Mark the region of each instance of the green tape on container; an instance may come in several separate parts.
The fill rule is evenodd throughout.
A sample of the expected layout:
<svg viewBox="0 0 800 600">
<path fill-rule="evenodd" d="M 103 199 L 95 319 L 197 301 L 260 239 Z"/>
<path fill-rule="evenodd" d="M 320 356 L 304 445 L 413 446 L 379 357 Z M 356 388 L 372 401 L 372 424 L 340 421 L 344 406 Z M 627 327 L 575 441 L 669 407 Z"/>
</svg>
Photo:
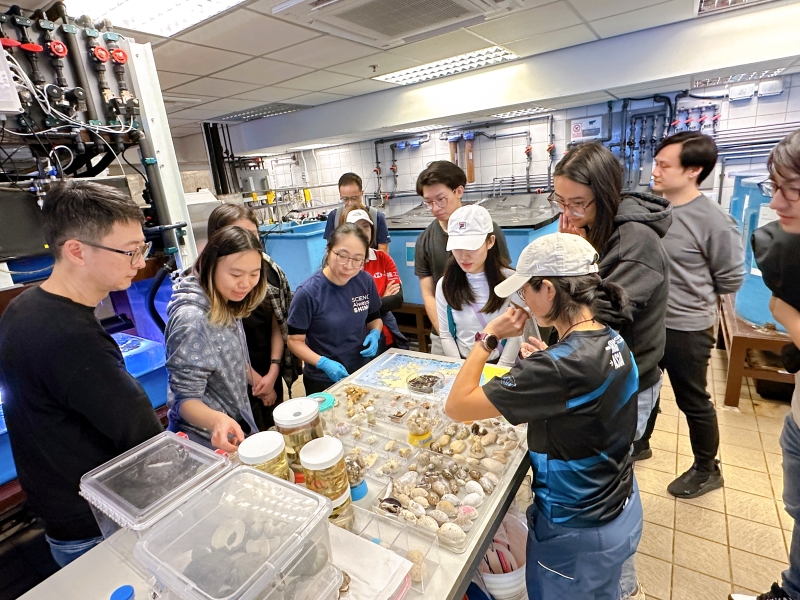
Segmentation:
<svg viewBox="0 0 800 600">
<path fill-rule="evenodd" d="M 158 160 L 154 157 L 146 157 L 142 159 L 143 164 L 148 165 L 156 165 Z"/>
</svg>

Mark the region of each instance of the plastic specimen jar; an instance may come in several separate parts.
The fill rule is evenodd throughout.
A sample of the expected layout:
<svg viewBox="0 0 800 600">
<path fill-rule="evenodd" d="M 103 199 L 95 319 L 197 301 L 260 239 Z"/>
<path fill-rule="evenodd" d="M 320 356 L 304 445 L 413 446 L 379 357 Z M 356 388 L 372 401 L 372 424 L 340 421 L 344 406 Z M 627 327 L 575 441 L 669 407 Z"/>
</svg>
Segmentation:
<svg viewBox="0 0 800 600">
<path fill-rule="evenodd" d="M 304 473 L 307 489 L 327 497 L 332 501 L 333 507 L 332 518 L 337 518 L 351 501 L 350 487 L 345 464 L 343 443 L 338 439 L 326 436 L 307 443 L 300 451 L 300 459 Z"/>
<path fill-rule="evenodd" d="M 239 457 L 242 463 L 253 467 L 259 470 L 288 481 L 292 480 L 285 450 L 284 436 L 276 431 L 266 431 L 257 433 L 245 439 L 238 448 Z"/>
<path fill-rule="evenodd" d="M 321 420 L 319 416 L 319 405 L 315 399 L 307 398 L 296 398 L 282 403 L 275 407 L 273 414 L 276 430 L 282 434 L 284 438 L 287 458 L 290 467 L 295 474 L 295 480 L 301 484 L 303 480 L 303 471 L 299 457 L 300 450 L 308 443 L 315 439 L 322 438 L 324 434 Z"/>
</svg>

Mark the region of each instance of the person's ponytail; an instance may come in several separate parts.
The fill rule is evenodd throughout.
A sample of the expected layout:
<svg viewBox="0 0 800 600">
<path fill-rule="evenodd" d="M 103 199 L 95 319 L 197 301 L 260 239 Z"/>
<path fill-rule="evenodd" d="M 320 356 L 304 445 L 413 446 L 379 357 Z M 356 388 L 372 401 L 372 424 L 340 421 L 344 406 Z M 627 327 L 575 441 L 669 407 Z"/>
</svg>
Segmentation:
<svg viewBox="0 0 800 600">
<path fill-rule="evenodd" d="M 597 292 L 603 292 L 610 302 L 615 313 L 622 313 L 624 309 L 630 305 L 629 297 L 626 291 L 620 286 L 614 282 L 606 281 L 601 279 L 596 288 Z"/>
</svg>

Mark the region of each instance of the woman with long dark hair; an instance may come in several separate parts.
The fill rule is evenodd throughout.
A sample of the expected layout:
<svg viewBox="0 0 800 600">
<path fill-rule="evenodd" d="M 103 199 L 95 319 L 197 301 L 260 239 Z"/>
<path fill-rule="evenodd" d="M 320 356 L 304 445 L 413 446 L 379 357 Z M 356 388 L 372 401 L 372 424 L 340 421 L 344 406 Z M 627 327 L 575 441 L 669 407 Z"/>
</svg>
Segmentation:
<svg viewBox="0 0 800 600">
<path fill-rule="evenodd" d="M 471 350 L 475 342 L 475 334 L 481 331 L 489 321 L 500 315 L 507 306 L 507 302 L 495 294 L 494 288 L 514 272 L 502 257 L 493 234 L 493 222 L 487 210 L 481 206 L 469 205 L 455 210 L 449 219 L 447 249 L 452 252 L 446 263 L 444 274 L 437 284 L 435 294 L 440 336 L 444 355 L 455 358 L 464 358 Z M 489 362 L 507 366 L 514 365 L 520 350 L 521 336 L 501 340 L 499 347 L 489 356 Z"/>
<path fill-rule="evenodd" d="M 370 359 L 377 355 L 381 330 L 383 326 L 380 316 L 381 300 L 372 277 L 362 270 L 369 251 L 369 241 L 362 230 L 354 224 L 347 223 L 335 229 L 328 241 L 322 269 L 314 274 L 297 288 L 289 313 L 289 345 L 292 352 L 304 362 L 303 378 L 306 394 L 321 392 L 361 367 Z"/>
<path fill-rule="evenodd" d="M 455 380 L 445 406 L 446 414 L 457 421 L 486 419 L 502 415 L 513 424 L 526 423 L 533 473 L 534 502 L 527 511 L 529 532 L 526 565 L 527 592 L 530 600 L 550 600 L 554 598 L 619 598 L 621 565 L 636 551 L 642 528 L 642 509 L 629 452 L 636 428 L 637 369 L 631 352 L 621 335 L 595 319 L 594 308 L 600 293 L 619 311 L 627 305 L 626 293 L 615 284 L 603 281 L 597 274 L 597 253 L 591 245 L 577 236 L 551 233 L 527 245 L 517 262 L 517 272 L 494 289 L 499 297 L 519 296 L 540 324 L 556 328 L 560 341 L 549 348 L 537 341 L 538 350 L 511 368 L 508 374 L 480 386 L 482 369 L 501 339 L 520 335 L 529 314 L 524 310 L 513 306 L 484 327 Z"/>
<path fill-rule="evenodd" d="M 236 226 L 222 228 L 214 234 L 196 261 L 190 275 L 181 278 L 174 284 L 173 297 L 168 306 L 169 318 L 165 333 L 169 381 L 168 398 L 170 431 L 185 431 L 192 440 L 230 452 L 249 434 L 258 432 L 247 395 L 247 383 L 253 385 L 257 375 L 250 366 L 242 322 L 262 301 L 266 291 L 265 269 L 259 240 L 251 232 Z"/>
</svg>

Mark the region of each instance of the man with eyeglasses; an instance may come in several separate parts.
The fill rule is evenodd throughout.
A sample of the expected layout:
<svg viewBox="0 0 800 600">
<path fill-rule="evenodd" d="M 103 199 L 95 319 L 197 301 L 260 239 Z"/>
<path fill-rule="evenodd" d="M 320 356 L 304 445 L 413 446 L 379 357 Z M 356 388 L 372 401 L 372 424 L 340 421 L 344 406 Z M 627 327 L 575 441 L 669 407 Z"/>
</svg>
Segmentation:
<svg viewBox="0 0 800 600">
<path fill-rule="evenodd" d="M 777 220 L 757 229 L 751 238 L 754 255 L 765 284 L 771 291 L 770 309 L 775 320 L 785 327 L 792 342 L 783 348 L 782 357 L 786 370 L 795 374 L 795 389 L 791 404 L 791 411 L 785 418 L 780 439 L 783 473 L 783 499 L 786 511 L 795 521 L 789 552 L 789 567 L 782 574 L 782 585 L 774 583 L 769 591 L 756 597 L 743 594 L 731 594 L 729 600 L 800 600 L 800 350 L 800 228 L 800 129 L 783 139 L 772 151 L 768 161 L 769 179 L 760 185 L 762 193 L 771 198 L 769 206 L 776 214 Z"/>
<path fill-rule="evenodd" d="M 26 291 L 12 301 L 0 319 L 0 391 L 19 479 L 33 511 L 43 520 L 52 555 L 59 566 L 64 566 L 103 540 L 90 507 L 78 494 L 80 476 L 163 431 L 143 388 L 125 369 L 121 350 L 95 317 L 95 308 L 110 292 L 128 289 L 151 248 L 143 237 L 141 211 L 131 198 L 110 187 L 80 180 L 68 180 L 53 187 L 45 197 L 41 214 L 45 237 L 56 261 L 49 278 L 39 286 Z"/>
<path fill-rule="evenodd" d="M 707 389 L 707 368 L 715 341 L 714 328 L 717 317 L 717 301 L 719 296 L 736 292 L 744 281 L 744 250 L 740 233 L 733 218 L 703 194 L 698 187 L 714 169 L 717 159 L 717 149 L 713 139 L 699 132 L 682 132 L 665 139 L 656 149 L 653 176 L 655 192 L 660 193 L 672 204 L 673 222 L 662 242 L 669 258 L 669 289 L 666 318 L 666 343 L 661 366 L 668 374 L 678 407 L 686 416 L 694 458 L 693 466 L 667 486 L 668 493 L 679 498 L 694 498 L 723 486 L 723 476 L 716 457 L 719 445 L 719 431 L 715 406 Z M 654 410 L 642 441 L 648 440 L 655 423 L 656 415 Z"/>
<path fill-rule="evenodd" d="M 416 184 L 416 193 L 423 198 L 423 203 L 432 213 L 435 219 L 417 238 L 415 249 L 415 274 L 420 278 L 420 286 L 426 313 L 432 324 L 430 353 L 440 355 L 444 354 L 440 338 L 435 296 L 436 284 L 443 275 L 448 258 L 453 254 L 446 249 L 448 238 L 447 230 L 449 218 L 454 211 L 462 206 L 462 199 L 467 181 L 466 175 L 462 169 L 450 161 L 433 161 L 418 177 Z M 493 234 L 502 258 L 510 265 L 511 261 L 504 234 L 499 226 L 495 222 Z"/>
<path fill-rule="evenodd" d="M 343 210 L 354 205 L 368 212 L 375 226 L 375 232 L 370 243 L 373 248 L 388 253 L 390 238 L 384 214 L 373 207 L 367 208 L 363 203 L 363 182 L 360 176 L 351 172 L 342 175 L 339 180 L 338 185 L 340 200 L 343 204 L 342 209 L 334 209 L 329 213 L 323 238 L 327 241 L 335 229 L 346 222 L 342 219 Z"/>
</svg>

